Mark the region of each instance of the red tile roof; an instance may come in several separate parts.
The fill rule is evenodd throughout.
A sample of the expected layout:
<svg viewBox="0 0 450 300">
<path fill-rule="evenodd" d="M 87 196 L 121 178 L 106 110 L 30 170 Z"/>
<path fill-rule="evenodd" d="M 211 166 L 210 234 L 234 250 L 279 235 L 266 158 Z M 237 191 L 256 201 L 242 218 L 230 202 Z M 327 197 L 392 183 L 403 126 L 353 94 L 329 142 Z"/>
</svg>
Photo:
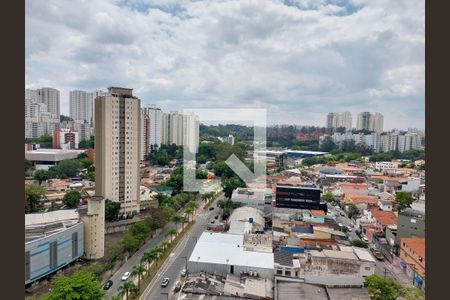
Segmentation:
<svg viewBox="0 0 450 300">
<path fill-rule="evenodd" d="M 411 248 L 414 252 L 423 257 L 425 257 L 425 238 L 421 238 L 413 237 L 411 238 L 401 238 L 401 247 L 403 247 L 403 243 L 405 243 L 407 247 Z"/>
<path fill-rule="evenodd" d="M 325 215 L 324 211 L 320 210 L 310 210 L 311 214 L 311 215 L 316 216 L 325 216 Z"/>
<path fill-rule="evenodd" d="M 344 202 L 358 204 L 374 204 L 374 205 L 378 204 L 379 199 L 375 197 L 364 195 L 348 193 L 346 193 L 344 197 L 343 203 Z"/>
<path fill-rule="evenodd" d="M 371 211 L 373 218 L 374 218 L 380 223 L 384 226 L 394 225 L 397 224 L 397 217 L 395 213 L 391 211 L 381 211 L 377 209 L 372 209 Z"/>
</svg>

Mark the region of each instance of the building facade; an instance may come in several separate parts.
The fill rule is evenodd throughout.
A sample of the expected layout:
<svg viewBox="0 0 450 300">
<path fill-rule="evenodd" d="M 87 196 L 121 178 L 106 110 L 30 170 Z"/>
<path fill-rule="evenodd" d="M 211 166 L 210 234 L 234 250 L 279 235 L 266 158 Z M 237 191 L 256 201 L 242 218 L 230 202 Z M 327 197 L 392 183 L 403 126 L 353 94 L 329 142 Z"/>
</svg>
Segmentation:
<svg viewBox="0 0 450 300">
<path fill-rule="evenodd" d="M 95 99 L 95 144 L 96 194 L 110 200 L 121 204 L 121 211 L 125 213 L 139 212 L 140 166 L 141 149 L 140 100 L 132 95 L 132 89 L 109 87 L 109 96 L 100 96 Z"/>
<path fill-rule="evenodd" d="M 81 216 L 84 226 L 84 233 L 85 239 L 84 244 L 85 254 L 84 256 L 88 259 L 101 259 L 104 255 L 104 247 L 105 225 L 105 199 L 100 196 L 93 196 L 88 199 L 87 212 Z"/>
<path fill-rule="evenodd" d="M 70 107 L 70 117 L 74 120 L 82 123 L 86 122 L 88 123 L 92 123 L 93 115 L 93 94 L 86 91 L 78 90 L 73 90 L 75 91 L 70 91 L 69 95 Z"/>
</svg>

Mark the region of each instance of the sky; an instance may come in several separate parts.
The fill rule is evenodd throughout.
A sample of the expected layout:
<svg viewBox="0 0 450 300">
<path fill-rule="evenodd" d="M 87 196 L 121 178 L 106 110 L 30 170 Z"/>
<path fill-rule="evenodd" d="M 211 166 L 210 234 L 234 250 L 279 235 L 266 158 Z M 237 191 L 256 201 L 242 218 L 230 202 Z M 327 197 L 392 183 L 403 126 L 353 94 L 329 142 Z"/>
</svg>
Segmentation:
<svg viewBox="0 0 450 300">
<path fill-rule="evenodd" d="M 133 93 L 142 100 L 142 105 L 155 104 L 165 111 L 198 108 L 262 108 L 268 111 L 268 124 L 290 124 L 324 126 L 327 112 L 351 111 L 356 126 L 356 114 L 363 111 L 383 113 L 385 129 L 415 127 L 425 129 L 425 0 L 237 0 L 233 1 L 153 0 L 26 0 L 25 78 L 26 88 L 54 87 L 61 91 L 61 113 L 69 114 L 69 91 L 76 89 L 91 91 L 112 86 L 133 87 Z"/>
</svg>

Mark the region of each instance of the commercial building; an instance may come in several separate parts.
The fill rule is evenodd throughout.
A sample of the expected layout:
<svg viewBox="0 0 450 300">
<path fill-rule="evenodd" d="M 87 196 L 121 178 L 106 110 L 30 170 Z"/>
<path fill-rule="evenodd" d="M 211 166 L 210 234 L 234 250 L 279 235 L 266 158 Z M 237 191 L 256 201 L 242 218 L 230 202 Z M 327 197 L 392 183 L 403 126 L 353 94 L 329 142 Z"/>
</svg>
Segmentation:
<svg viewBox="0 0 450 300">
<path fill-rule="evenodd" d="M 60 149 L 58 148 L 65 149 L 74 149 L 78 148 L 79 142 L 79 136 L 77 131 L 73 131 L 68 129 L 58 129 L 60 130 L 55 130 L 53 133 L 53 148 Z"/>
<path fill-rule="evenodd" d="M 231 199 L 233 202 L 237 202 L 242 204 L 242 205 L 250 207 L 264 211 L 265 205 L 271 205 L 272 201 L 272 189 L 258 189 L 242 188 L 238 188 L 233 191 Z"/>
<path fill-rule="evenodd" d="M 426 221 L 425 212 L 416 210 L 410 208 L 406 208 L 398 213 L 397 224 L 396 229 L 387 229 L 386 237 L 390 245 L 394 248 L 394 252 L 398 252 L 400 245 L 400 239 L 405 238 L 417 237 L 418 238 L 425 238 L 425 225 Z"/>
<path fill-rule="evenodd" d="M 224 233 L 204 232 L 199 238 L 191 255 L 188 260 L 188 271 L 191 273 L 208 272 L 209 273 L 238 275 L 244 273 L 256 273 L 260 278 L 273 279 L 274 258 L 273 253 L 252 251 L 248 251 L 244 249 L 244 235 Z"/>
<path fill-rule="evenodd" d="M 70 159 L 75 159 L 80 153 L 84 153 L 84 150 L 77 150 L 55 149 L 38 149 L 34 150 L 25 150 L 25 159 L 33 162 L 36 169 L 44 169 L 46 170 L 52 166 L 55 166 L 59 162 L 63 160 Z"/>
<path fill-rule="evenodd" d="M 322 210 L 327 211 L 326 203 L 322 202 L 320 197 L 321 191 L 319 188 L 311 186 L 306 185 L 302 183 L 297 184 L 291 183 L 278 183 L 275 187 L 275 206 L 282 208 L 307 209 Z"/>
<path fill-rule="evenodd" d="M 141 153 L 140 116 L 140 100 L 132 95 L 132 89 L 113 87 L 108 88 L 109 95 L 105 96 L 100 96 L 95 99 L 95 155 L 96 195 L 102 196 L 112 201 L 121 203 L 121 212 L 128 213 L 134 212 L 139 212 L 140 168 L 139 170 Z"/>
<path fill-rule="evenodd" d="M 414 278 L 414 282 L 418 287 L 424 288 L 425 282 L 425 238 L 410 237 L 412 238 L 400 238 L 400 267 L 412 278 Z"/>
<path fill-rule="evenodd" d="M 70 116 L 74 121 L 83 123 L 86 122 L 92 125 L 93 113 L 93 94 L 86 91 L 79 90 L 69 91 L 70 111 Z"/>
<path fill-rule="evenodd" d="M 57 271 L 82 256 L 84 252 L 84 230 L 83 223 L 80 222 L 77 210 L 60 210 L 46 213 L 32 214 L 25 215 L 25 285 L 29 284 L 37 280 Z"/>
</svg>

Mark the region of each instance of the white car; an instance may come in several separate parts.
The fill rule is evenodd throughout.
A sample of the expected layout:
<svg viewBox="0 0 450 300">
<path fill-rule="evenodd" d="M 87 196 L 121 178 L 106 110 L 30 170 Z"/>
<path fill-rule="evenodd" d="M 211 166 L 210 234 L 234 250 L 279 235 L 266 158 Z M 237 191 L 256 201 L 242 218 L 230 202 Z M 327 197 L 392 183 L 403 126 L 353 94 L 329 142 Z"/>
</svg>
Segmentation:
<svg viewBox="0 0 450 300">
<path fill-rule="evenodd" d="M 121 277 L 122 281 L 126 281 L 130 276 L 131 275 L 130 272 L 125 272 L 122 277 L 122 279 Z"/>
</svg>

